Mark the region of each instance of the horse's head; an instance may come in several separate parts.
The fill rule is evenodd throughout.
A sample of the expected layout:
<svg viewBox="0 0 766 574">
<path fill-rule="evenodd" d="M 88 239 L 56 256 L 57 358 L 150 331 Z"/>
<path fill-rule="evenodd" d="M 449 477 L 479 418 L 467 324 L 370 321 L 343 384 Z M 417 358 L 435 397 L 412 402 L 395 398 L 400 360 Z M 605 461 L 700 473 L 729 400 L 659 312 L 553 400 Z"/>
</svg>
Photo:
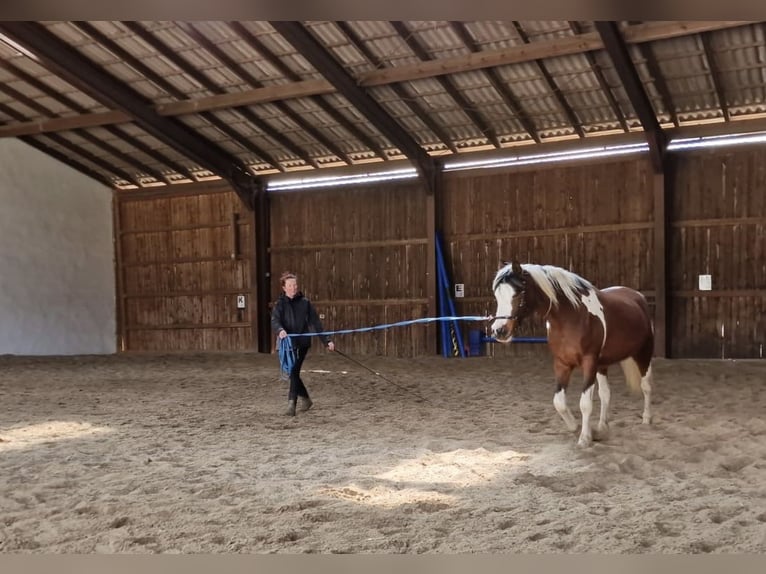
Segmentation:
<svg viewBox="0 0 766 574">
<path fill-rule="evenodd" d="M 496 317 L 491 327 L 492 335 L 498 342 L 505 343 L 510 342 L 515 324 L 520 317 L 524 304 L 527 274 L 518 262 L 505 263 L 499 270 L 493 282 L 493 290 L 497 303 Z"/>
</svg>

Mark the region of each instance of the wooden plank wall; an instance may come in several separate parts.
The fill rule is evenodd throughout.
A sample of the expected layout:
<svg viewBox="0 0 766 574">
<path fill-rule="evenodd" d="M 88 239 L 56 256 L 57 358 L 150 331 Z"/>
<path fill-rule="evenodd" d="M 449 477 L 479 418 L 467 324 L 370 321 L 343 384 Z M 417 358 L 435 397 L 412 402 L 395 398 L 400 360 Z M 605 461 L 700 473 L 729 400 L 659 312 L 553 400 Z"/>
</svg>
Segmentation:
<svg viewBox="0 0 766 574">
<path fill-rule="evenodd" d="M 479 171 L 456 173 L 447 178 L 443 206 L 443 226 L 452 283 L 465 283 L 465 298 L 455 300 L 459 315 L 479 315 L 494 314 L 497 305 L 489 288 L 500 263 L 514 258 L 520 261 L 561 266 L 579 274 L 600 287 L 621 284 L 637 288 L 653 301 L 652 217 L 653 209 L 650 165 L 644 158 L 590 164 L 581 163 L 544 169 L 485 174 Z M 493 352 L 513 356 L 547 353 L 546 345 L 535 344 L 496 345 Z M 518 335 L 545 337 L 544 321 L 531 320 L 519 327 Z M 469 330 L 487 327 L 483 324 L 466 323 L 463 332 L 465 338 Z"/>
<path fill-rule="evenodd" d="M 355 329 L 391 323 L 427 316 L 426 275 L 427 246 L 424 191 L 418 183 L 373 185 L 309 191 L 272 193 L 271 198 L 271 233 L 272 301 L 280 294 L 279 275 L 288 270 L 298 273 L 300 289 L 312 300 L 323 319 L 325 330 Z M 421 324 L 334 337 L 343 352 L 409 357 L 426 354 L 433 345 L 428 344 L 428 329 Z"/>
<path fill-rule="evenodd" d="M 759 146 L 726 151 L 688 152 L 676 154 L 677 174 L 674 186 L 672 235 L 670 239 L 672 295 L 672 357 L 761 358 L 766 344 L 766 169 L 766 150 Z M 697 287 L 699 274 L 712 274 L 712 291 L 701 291 Z"/>
<path fill-rule="evenodd" d="M 654 303 L 652 175 L 647 159 L 643 157 L 504 172 L 478 171 L 445 174 L 439 217 L 451 281 L 465 284 L 465 298 L 455 301 L 459 315 L 488 315 L 496 310 L 489 286 L 500 262 L 513 259 L 558 265 L 573 270 L 600 286 L 622 284 L 638 288 Z M 252 217 L 232 191 L 219 187 L 173 194 L 119 193 L 115 202 L 119 349 L 148 351 L 253 350 L 252 313 L 271 311 L 251 309 Z M 760 357 L 766 336 L 766 150 L 741 148 L 731 151 L 676 153 L 669 244 L 672 319 L 668 335 L 672 357 Z M 315 302 L 328 330 L 355 329 L 427 316 L 426 282 L 427 242 L 424 189 L 416 182 L 393 182 L 360 187 L 273 193 L 271 197 L 271 299 L 279 296 L 279 273 L 288 269 L 299 273 L 302 290 Z M 410 357 L 434 353 L 436 328 L 419 325 L 336 337 L 347 353 Z M 544 345 L 493 346 L 498 353 L 510 355 L 546 354 Z M 520 330 L 521 335 L 545 336 L 543 323 L 531 321 Z M 713 291 L 698 291 L 697 276 L 703 273 L 713 276 Z M 236 310 L 236 294 L 248 294 L 248 309 Z M 463 323 L 466 345 L 469 330 L 485 327 L 484 323 Z M 238 255 L 231 258 L 237 240 Z"/>
<path fill-rule="evenodd" d="M 219 187 L 208 189 L 202 186 L 199 192 L 186 192 L 176 195 L 144 193 L 140 194 L 118 194 L 115 203 L 118 299 L 118 348 L 124 351 L 195 351 L 244 350 L 252 347 L 250 309 L 239 310 L 236 303 L 237 294 L 250 294 L 250 263 L 253 240 L 248 211 L 232 191 Z"/>
</svg>

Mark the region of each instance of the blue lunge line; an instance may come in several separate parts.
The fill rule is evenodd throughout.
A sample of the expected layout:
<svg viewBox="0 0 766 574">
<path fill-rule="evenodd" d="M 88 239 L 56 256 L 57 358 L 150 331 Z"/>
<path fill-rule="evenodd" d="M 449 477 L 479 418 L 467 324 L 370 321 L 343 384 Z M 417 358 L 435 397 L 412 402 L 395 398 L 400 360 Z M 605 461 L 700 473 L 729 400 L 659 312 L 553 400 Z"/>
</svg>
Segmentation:
<svg viewBox="0 0 766 574">
<path fill-rule="evenodd" d="M 461 317 L 453 316 L 447 316 L 443 317 L 437 317 L 416 319 L 362 328 L 332 331 L 314 332 L 295 334 L 288 334 L 287 338 L 302 336 L 325 336 L 365 332 L 420 323 L 427 323 L 439 321 L 454 321 L 458 320 L 469 321 L 488 321 L 492 317 L 480 316 L 465 316 Z"/>
<path fill-rule="evenodd" d="M 295 363 L 295 350 L 288 336 L 278 341 L 278 349 L 280 365 L 283 372 L 289 375 Z"/>
</svg>

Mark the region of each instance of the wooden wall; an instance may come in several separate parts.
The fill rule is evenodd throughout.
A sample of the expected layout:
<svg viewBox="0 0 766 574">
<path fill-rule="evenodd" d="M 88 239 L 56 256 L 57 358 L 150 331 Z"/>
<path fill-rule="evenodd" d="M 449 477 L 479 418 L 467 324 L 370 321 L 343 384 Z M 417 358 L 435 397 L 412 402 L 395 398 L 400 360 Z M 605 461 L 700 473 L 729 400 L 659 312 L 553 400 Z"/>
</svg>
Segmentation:
<svg viewBox="0 0 766 574">
<path fill-rule="evenodd" d="M 271 196 L 271 236 L 272 300 L 280 294 L 279 276 L 287 269 L 298 273 L 300 289 L 314 302 L 318 312 L 324 316 L 323 323 L 326 330 L 346 330 L 392 323 L 427 316 L 426 274 L 427 242 L 425 206 L 425 195 L 420 185 L 412 183 L 276 193 Z M 340 335 L 334 338 L 344 352 L 408 357 L 426 354 L 433 346 L 427 341 L 434 331 L 421 325 L 413 325 L 350 335 Z"/>
<path fill-rule="evenodd" d="M 634 159 L 588 164 L 579 163 L 547 169 L 484 174 L 480 171 L 456 173 L 447 179 L 443 205 L 443 226 L 452 282 L 465 283 L 465 298 L 455 300 L 459 315 L 493 315 L 497 307 L 489 287 L 501 262 L 517 259 L 523 262 L 557 265 L 572 270 L 599 286 L 622 284 L 639 289 L 652 301 L 654 286 L 652 250 L 652 211 L 651 170 L 647 160 Z M 512 355 L 546 353 L 546 346 L 534 344 L 495 345 L 494 352 Z M 545 328 L 542 320 L 531 320 L 518 327 L 518 335 L 545 337 Z M 486 326 L 467 323 L 464 332 Z"/>
<path fill-rule="evenodd" d="M 436 205 L 451 282 L 465 284 L 465 297 L 455 301 L 458 315 L 489 315 L 496 309 L 489 287 L 500 262 L 511 259 L 559 265 L 579 273 L 598 286 L 624 284 L 641 290 L 653 305 L 654 285 L 652 172 L 646 156 L 501 172 L 482 170 L 445 174 L 443 193 Z M 269 313 L 271 309 L 254 309 L 251 260 L 254 251 L 251 215 L 232 191 L 220 186 L 189 188 L 174 194 L 124 192 L 117 195 L 115 210 L 120 348 L 124 350 L 251 350 L 256 347 L 253 327 L 259 312 Z M 271 193 L 270 206 L 271 232 L 271 301 L 280 293 L 278 278 L 283 270 L 298 272 L 302 290 L 316 305 L 328 330 L 354 329 L 426 317 L 428 244 L 426 195 L 419 183 L 410 181 L 341 188 Z M 673 357 L 760 357 L 764 343 L 766 300 L 766 152 L 753 147 L 733 150 L 675 154 L 668 248 L 671 301 L 668 333 Z M 434 323 L 335 337 L 348 353 L 409 357 L 436 353 L 436 327 Z M 496 352 L 510 355 L 547 353 L 543 345 L 494 346 Z M 522 335 L 545 336 L 543 322 L 531 321 L 520 330 Z M 713 276 L 713 291 L 699 291 L 696 278 L 703 273 Z M 486 328 L 484 323 L 463 323 L 465 344 L 470 330 Z M 237 294 L 248 295 L 245 311 L 236 308 Z"/>
<path fill-rule="evenodd" d="M 198 191 L 172 196 L 148 193 L 137 194 L 119 193 L 115 202 L 118 300 L 118 348 L 125 351 L 194 351 L 241 350 L 253 348 L 249 305 L 251 288 L 250 267 L 252 237 L 249 212 L 234 193 L 221 187 L 209 189 L 201 185 Z M 245 310 L 237 309 L 236 297 L 245 293 L 248 306 Z"/>
<path fill-rule="evenodd" d="M 669 243 L 671 251 L 672 312 L 671 353 L 675 357 L 760 358 L 766 343 L 766 166 L 766 150 L 759 146 L 715 151 L 676 154 L 677 167 L 672 206 L 673 214 L 672 232 Z M 699 274 L 712 274 L 712 291 L 701 291 L 697 287 Z"/>
</svg>

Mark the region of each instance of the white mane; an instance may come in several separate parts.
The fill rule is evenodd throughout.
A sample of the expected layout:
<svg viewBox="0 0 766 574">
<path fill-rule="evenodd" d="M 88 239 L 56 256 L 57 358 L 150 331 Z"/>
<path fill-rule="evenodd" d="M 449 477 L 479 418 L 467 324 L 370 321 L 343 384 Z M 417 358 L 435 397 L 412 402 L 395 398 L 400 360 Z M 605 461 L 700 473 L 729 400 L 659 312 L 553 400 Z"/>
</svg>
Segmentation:
<svg viewBox="0 0 766 574">
<path fill-rule="evenodd" d="M 558 295 L 560 294 L 566 297 L 575 308 L 583 304 L 580 293 L 583 288 L 591 290 L 595 290 L 594 286 L 587 280 L 576 274 L 562 268 L 550 265 L 522 264 L 522 269 L 528 273 L 542 291 L 550 300 L 553 305 L 558 305 L 559 301 Z M 500 282 L 512 272 L 512 267 L 510 263 L 499 270 L 493 283 L 493 292 Z"/>
</svg>

